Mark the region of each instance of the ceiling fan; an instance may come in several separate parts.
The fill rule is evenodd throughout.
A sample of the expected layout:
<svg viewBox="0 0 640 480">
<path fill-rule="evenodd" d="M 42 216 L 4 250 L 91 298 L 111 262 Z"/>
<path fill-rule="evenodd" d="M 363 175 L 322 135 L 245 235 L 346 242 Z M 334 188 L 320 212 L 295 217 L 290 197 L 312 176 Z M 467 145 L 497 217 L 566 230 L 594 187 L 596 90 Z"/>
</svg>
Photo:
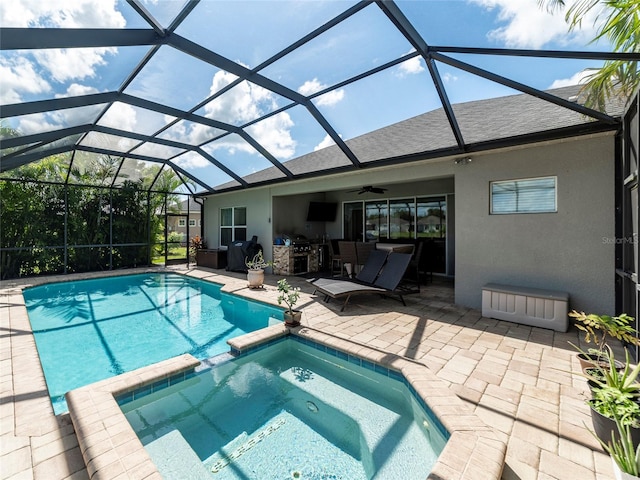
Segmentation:
<svg viewBox="0 0 640 480">
<path fill-rule="evenodd" d="M 358 194 L 371 193 L 379 194 L 383 194 L 387 189 L 385 188 L 370 186 L 363 186 L 361 189 L 357 190 L 353 190 L 348 193 L 350 193 L 357 192 Z"/>
</svg>

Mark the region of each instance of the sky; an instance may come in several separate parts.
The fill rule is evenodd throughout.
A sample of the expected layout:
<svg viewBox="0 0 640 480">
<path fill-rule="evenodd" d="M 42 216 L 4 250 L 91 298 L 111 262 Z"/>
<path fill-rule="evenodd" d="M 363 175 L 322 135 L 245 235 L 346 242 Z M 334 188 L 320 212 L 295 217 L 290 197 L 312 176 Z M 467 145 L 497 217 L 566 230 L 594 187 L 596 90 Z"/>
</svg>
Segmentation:
<svg viewBox="0 0 640 480">
<path fill-rule="evenodd" d="M 401 0 L 396 3 L 429 45 L 535 49 L 610 50 L 605 42 L 593 44 L 597 23 L 593 15 L 584 21 L 581 28 L 570 32 L 562 12 L 549 13 L 534 0 L 457 0 L 451 1 Z M 175 32 L 247 68 L 256 68 L 276 53 L 355 3 L 347 0 L 315 1 L 256 0 L 251 2 L 202 0 Z M 259 71 L 261 75 L 307 97 L 357 74 L 414 52 L 410 45 L 375 4 L 368 6 L 341 24 Z M 149 46 L 0 52 L 0 101 L 2 105 L 117 90 L 149 50 Z M 422 58 L 414 57 L 402 64 L 314 98 L 313 103 L 344 141 L 442 106 Z M 123 92 L 187 111 L 236 80 L 236 76 L 167 46 L 162 46 Z M 97 123 L 122 130 L 152 134 L 171 124 L 159 137 L 201 147 L 205 152 L 242 175 L 269 167 L 272 163 L 236 134 L 209 141 L 222 132 L 212 127 L 197 124 L 122 103 L 113 104 Z M 1 27 L 106 28 L 149 28 L 148 24 L 123 0 L 14 0 L 0 3 Z M 244 129 L 274 157 L 284 162 L 334 143 L 305 107 L 295 106 Z M 452 57 L 542 90 L 580 83 L 587 68 L 600 66 L 592 61 L 531 59 L 448 54 Z M 253 83 L 243 81 L 210 103 L 200 106 L 194 113 L 240 127 L 292 102 Z M 450 101 L 456 103 L 519 93 L 436 61 Z M 106 106 L 98 105 L 8 119 L 24 135 L 92 122 Z M 153 143 L 132 150 L 136 153 L 174 159 L 177 165 L 202 178 L 211 186 L 230 180 L 201 155 Z M 164 26 L 168 26 L 185 3 L 180 0 L 142 0 L 144 7 Z M 121 152 L 137 147 L 137 141 L 92 133 L 82 140 L 88 146 L 107 146 Z"/>
</svg>

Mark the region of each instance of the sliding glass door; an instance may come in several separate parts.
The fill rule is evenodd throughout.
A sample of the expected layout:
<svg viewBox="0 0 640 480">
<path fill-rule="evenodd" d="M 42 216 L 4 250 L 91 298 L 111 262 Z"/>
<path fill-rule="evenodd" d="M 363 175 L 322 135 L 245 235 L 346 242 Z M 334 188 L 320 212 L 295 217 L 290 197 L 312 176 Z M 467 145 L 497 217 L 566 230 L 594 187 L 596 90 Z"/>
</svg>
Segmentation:
<svg viewBox="0 0 640 480">
<path fill-rule="evenodd" d="M 416 199 L 417 209 L 416 232 L 417 238 L 424 239 L 425 243 L 423 252 L 427 259 L 431 271 L 435 273 L 446 273 L 447 263 L 447 206 L 445 197 L 427 197 Z"/>
<path fill-rule="evenodd" d="M 415 199 L 394 200 L 389 201 L 389 239 L 412 239 L 416 238 L 415 232 L 416 220 L 416 204 Z"/>
<path fill-rule="evenodd" d="M 383 200 L 379 201 L 375 201 L 365 202 L 365 210 L 366 214 L 365 219 L 365 237 L 367 241 L 380 241 L 388 238 L 388 204 L 387 200 Z"/>
<path fill-rule="evenodd" d="M 446 197 L 429 197 L 427 198 L 417 198 L 417 216 L 416 225 L 418 238 L 437 238 L 441 239 L 446 238 Z"/>
<path fill-rule="evenodd" d="M 353 202 L 344 202 L 343 207 L 343 235 L 346 240 L 363 241 L 407 240 L 412 241 L 419 239 L 426 241 L 425 250 L 431 259 L 431 267 L 434 273 L 446 273 L 447 215 L 447 204 L 445 196 L 435 196 L 401 199 L 383 199 Z"/>
</svg>

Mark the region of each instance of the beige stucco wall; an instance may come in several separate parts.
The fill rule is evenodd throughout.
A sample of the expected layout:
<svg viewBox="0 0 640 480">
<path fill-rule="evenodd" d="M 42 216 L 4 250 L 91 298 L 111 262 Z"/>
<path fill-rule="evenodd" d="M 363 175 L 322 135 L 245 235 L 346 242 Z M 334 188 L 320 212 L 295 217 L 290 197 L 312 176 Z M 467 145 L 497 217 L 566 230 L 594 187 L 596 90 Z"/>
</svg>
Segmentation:
<svg viewBox="0 0 640 480">
<path fill-rule="evenodd" d="M 258 242 L 265 246 L 272 245 L 271 224 L 271 197 L 269 189 L 254 189 L 231 194 L 218 195 L 207 197 L 204 203 L 204 213 L 205 219 L 204 238 L 209 248 L 217 248 L 219 244 L 220 209 L 231 207 L 247 207 L 247 238 L 250 239 L 253 235 L 258 235 Z M 265 257 L 270 249 L 265 248 Z"/>
<path fill-rule="evenodd" d="M 474 156 L 472 164 L 456 166 L 455 177 L 456 207 L 456 303 L 480 309 L 482 285 L 491 282 L 565 291 L 570 294 L 570 307 L 590 312 L 614 313 L 614 170 L 614 135 L 602 135 L 594 137 L 534 146 L 505 152 Z M 557 213 L 502 215 L 489 215 L 490 181 L 557 175 Z"/>
<path fill-rule="evenodd" d="M 306 209 L 311 199 L 339 202 L 377 198 L 346 192 L 367 184 L 387 187 L 384 198 L 447 194 L 450 223 L 448 227 L 449 274 L 455 273 L 456 303 L 476 308 L 481 308 L 481 289 L 484 284 L 493 282 L 566 291 L 571 295 L 570 308 L 613 314 L 615 300 L 614 283 L 614 137 L 610 134 L 526 146 L 511 150 L 472 155 L 473 161 L 468 165 L 455 165 L 452 158 L 338 175 L 212 196 L 205 201 L 205 238 L 211 246 L 218 245 L 219 211 L 222 207 L 247 206 L 248 236 L 257 235 L 262 246 L 269 247 L 280 230 L 293 230 L 311 237 L 327 232 L 334 239 L 342 235 L 341 220 L 321 226 L 306 224 Z M 547 214 L 489 215 L 489 181 L 557 175 L 558 213 Z M 270 259 L 271 249 L 265 247 L 265 256 Z"/>
</svg>

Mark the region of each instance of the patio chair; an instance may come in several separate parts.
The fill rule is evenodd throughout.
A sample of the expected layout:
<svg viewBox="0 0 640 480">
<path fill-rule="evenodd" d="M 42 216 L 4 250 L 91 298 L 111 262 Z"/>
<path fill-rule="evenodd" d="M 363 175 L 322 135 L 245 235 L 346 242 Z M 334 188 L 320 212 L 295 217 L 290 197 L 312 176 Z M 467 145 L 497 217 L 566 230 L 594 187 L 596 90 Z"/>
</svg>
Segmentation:
<svg viewBox="0 0 640 480">
<path fill-rule="evenodd" d="M 421 283 L 421 277 L 423 273 L 426 277 L 426 273 L 423 269 L 423 260 L 422 260 L 424 248 L 424 241 L 418 241 L 412 258 L 409 266 L 411 271 L 415 274 L 415 282 L 419 284 Z"/>
<path fill-rule="evenodd" d="M 328 303 L 331 299 L 346 298 L 340 310 L 342 312 L 348 303 L 352 295 L 361 294 L 378 294 L 384 296 L 397 296 L 400 301 L 406 306 L 403 295 L 410 293 L 418 293 L 419 289 L 402 287 L 401 284 L 402 279 L 406 272 L 412 255 L 403 253 L 391 252 L 388 256 L 380 273 L 372 284 L 368 284 L 350 280 L 339 280 L 323 279 L 325 281 L 311 282 L 315 288 L 314 293 L 319 292 L 324 295 L 324 301 Z"/>
<path fill-rule="evenodd" d="M 358 263 L 357 259 L 356 244 L 354 241 L 339 241 L 338 246 L 344 269 L 346 270 L 349 277 L 353 277 L 354 273 L 356 273 L 356 267 Z"/>
<path fill-rule="evenodd" d="M 335 273 L 342 275 L 343 266 L 343 262 L 342 257 L 340 254 L 338 243 L 340 241 L 333 239 L 328 242 L 329 253 L 330 257 L 330 265 L 331 276 Z M 337 265 L 337 271 L 336 267 Z"/>
<path fill-rule="evenodd" d="M 356 245 L 356 250 L 357 262 L 358 266 L 365 265 L 368 259 L 371 252 L 375 250 L 375 242 L 356 242 L 355 247 Z"/>
</svg>

